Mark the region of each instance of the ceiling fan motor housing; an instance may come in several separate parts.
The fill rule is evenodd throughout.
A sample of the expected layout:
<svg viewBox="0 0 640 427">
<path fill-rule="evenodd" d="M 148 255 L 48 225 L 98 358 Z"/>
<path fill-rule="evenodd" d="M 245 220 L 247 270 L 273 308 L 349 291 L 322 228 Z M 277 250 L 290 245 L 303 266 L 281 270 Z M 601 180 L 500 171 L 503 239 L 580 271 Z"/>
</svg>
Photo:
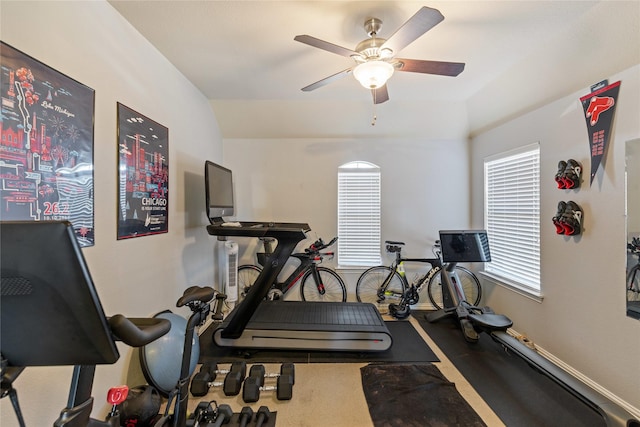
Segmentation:
<svg viewBox="0 0 640 427">
<path fill-rule="evenodd" d="M 396 58 L 396 54 L 419 37 L 444 20 L 444 16 L 436 9 L 423 6 L 396 31 L 390 36 L 388 40 L 376 37 L 382 26 L 382 22 L 379 18 L 369 17 L 364 20 L 364 29 L 370 38 L 360 42 L 354 50 L 342 47 L 308 35 L 298 35 L 293 40 L 343 56 L 352 58 L 357 64 L 302 88 L 303 91 L 311 91 L 351 74 L 366 88 L 372 90 L 375 104 L 386 102 L 389 98 L 385 82 L 394 74 L 394 70 L 408 72 L 449 76 L 456 76 L 464 70 L 465 63 Z"/>
</svg>

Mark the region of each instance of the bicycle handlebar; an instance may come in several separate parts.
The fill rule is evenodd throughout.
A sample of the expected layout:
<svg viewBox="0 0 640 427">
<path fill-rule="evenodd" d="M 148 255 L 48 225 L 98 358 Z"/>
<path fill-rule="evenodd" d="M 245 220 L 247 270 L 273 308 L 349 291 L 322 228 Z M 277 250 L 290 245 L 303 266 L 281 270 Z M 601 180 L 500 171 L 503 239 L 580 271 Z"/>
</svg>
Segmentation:
<svg viewBox="0 0 640 427">
<path fill-rule="evenodd" d="M 308 249 L 307 247 L 305 250 L 306 253 L 318 253 L 319 251 L 329 247 L 333 245 L 338 239 L 337 235 L 329 242 L 325 244 L 322 239 L 323 238 L 320 238 L 315 242 L 310 245 Z"/>
</svg>

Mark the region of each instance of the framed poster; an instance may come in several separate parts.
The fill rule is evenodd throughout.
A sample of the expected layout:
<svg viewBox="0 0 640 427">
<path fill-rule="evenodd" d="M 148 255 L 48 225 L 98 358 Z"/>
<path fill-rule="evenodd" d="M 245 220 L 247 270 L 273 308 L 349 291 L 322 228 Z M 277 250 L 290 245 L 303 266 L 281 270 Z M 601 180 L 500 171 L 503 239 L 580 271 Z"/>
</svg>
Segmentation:
<svg viewBox="0 0 640 427">
<path fill-rule="evenodd" d="M 53 69 L 7 44 L 0 42 L 0 62 L 1 66 L 0 83 L 1 96 L 0 147 L 0 220 L 6 221 L 15 220 L 66 220 L 71 222 L 81 246 L 92 246 L 94 242 L 94 187 L 93 164 L 94 116 L 95 99 L 94 90 Z"/>
<path fill-rule="evenodd" d="M 118 240 L 168 232 L 168 218 L 169 198 L 168 129 L 165 127 L 120 103 L 117 103 L 119 168 L 118 179 L 118 225 L 117 236 Z"/>
</svg>

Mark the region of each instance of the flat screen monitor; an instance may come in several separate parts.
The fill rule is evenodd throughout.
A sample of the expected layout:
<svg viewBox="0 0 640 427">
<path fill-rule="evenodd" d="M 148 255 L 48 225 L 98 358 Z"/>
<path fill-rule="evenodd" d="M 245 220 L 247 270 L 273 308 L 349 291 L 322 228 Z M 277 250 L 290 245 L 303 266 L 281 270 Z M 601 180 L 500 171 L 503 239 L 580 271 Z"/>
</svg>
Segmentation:
<svg viewBox="0 0 640 427">
<path fill-rule="evenodd" d="M 233 178 L 232 171 L 222 166 L 207 160 L 205 163 L 205 186 L 207 214 L 211 224 L 223 222 L 222 217 L 235 216 Z"/>
<path fill-rule="evenodd" d="M 458 262 L 487 262 L 491 261 L 488 237 L 485 230 L 440 230 L 440 236 L 443 262 L 447 263 Z"/>
<path fill-rule="evenodd" d="M 25 221 L 21 222 L 0 222 L 0 266 L 1 290 L 0 351 L 11 367 L 110 364 L 116 361 L 119 355 L 94 285 L 71 223 L 64 221 Z"/>
</svg>

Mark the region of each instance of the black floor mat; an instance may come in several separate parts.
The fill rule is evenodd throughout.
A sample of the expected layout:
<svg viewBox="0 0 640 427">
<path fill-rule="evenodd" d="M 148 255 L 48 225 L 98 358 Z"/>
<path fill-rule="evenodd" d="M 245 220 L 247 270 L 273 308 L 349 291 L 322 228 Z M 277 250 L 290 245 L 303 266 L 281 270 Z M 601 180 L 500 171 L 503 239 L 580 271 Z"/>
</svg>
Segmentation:
<svg viewBox="0 0 640 427">
<path fill-rule="evenodd" d="M 200 336 L 200 352 L 199 363 L 211 362 L 222 363 L 229 363 L 242 360 L 250 360 L 255 363 L 352 363 L 375 362 L 398 362 L 413 363 L 434 362 L 439 361 L 435 355 L 415 329 L 412 324 L 407 321 L 390 321 L 385 323 L 393 339 L 393 343 L 390 349 L 382 352 L 305 351 L 285 350 L 265 350 L 224 348 L 218 346 L 212 341 L 213 325 L 208 328 Z"/>
<path fill-rule="evenodd" d="M 466 342 L 456 322 L 449 317 L 435 323 L 428 323 L 424 317 L 427 311 L 416 311 L 412 314 L 437 345 L 504 423 L 508 426 L 529 427 L 553 426 L 564 427 L 597 427 L 606 425 L 602 417 L 589 407 L 546 376 L 531 368 L 526 362 L 516 355 L 506 351 L 486 334 L 481 334 L 479 340 L 475 345 Z"/>
<path fill-rule="evenodd" d="M 458 392 L 454 383 L 448 381 L 433 364 L 411 365 L 383 364 L 371 364 L 361 368 L 363 389 L 374 427 L 436 427 L 447 426 L 482 427 L 486 425 L 473 409 Z"/>
</svg>

